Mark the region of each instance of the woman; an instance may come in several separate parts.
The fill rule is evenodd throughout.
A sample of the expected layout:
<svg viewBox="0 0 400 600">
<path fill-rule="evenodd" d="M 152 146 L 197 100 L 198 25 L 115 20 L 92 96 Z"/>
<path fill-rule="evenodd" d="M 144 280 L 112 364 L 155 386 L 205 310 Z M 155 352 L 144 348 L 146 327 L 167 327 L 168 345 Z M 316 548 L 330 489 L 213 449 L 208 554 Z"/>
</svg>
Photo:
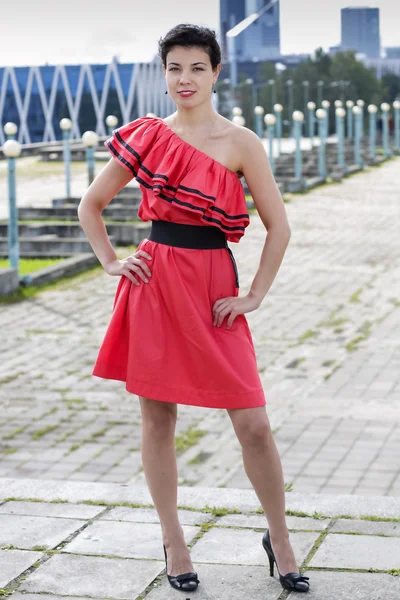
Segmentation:
<svg viewBox="0 0 400 600">
<path fill-rule="evenodd" d="M 183 591 L 196 590 L 198 582 L 177 514 L 177 472 L 174 439 L 178 403 L 227 409 L 243 451 L 244 467 L 265 512 L 269 526 L 261 540 L 269 558 L 271 577 L 275 560 L 279 568 L 282 587 L 298 591 L 308 591 L 309 583 L 298 572 L 286 525 L 284 483 L 281 464 L 265 409 L 266 401 L 258 373 L 252 337 L 244 314 L 256 310 L 272 285 L 291 236 L 283 202 L 273 177 L 263 145 L 252 131 L 234 124 L 217 113 L 212 106 L 211 95 L 221 69 L 221 52 L 213 30 L 181 23 L 158 42 L 168 92 L 177 106 L 177 111 L 164 119 L 150 116 L 138 119 L 116 130 L 106 143 L 113 157 L 85 193 L 78 210 L 82 226 L 99 260 L 109 275 L 121 277 L 116 293 L 113 314 L 93 371 L 95 376 L 126 381 L 126 390 L 139 396 L 143 422 L 142 435 L 142 459 L 147 483 L 161 522 L 168 579 L 172 586 Z M 123 260 L 118 259 L 107 235 L 101 212 L 113 198 L 134 176 L 139 181 L 143 194 L 138 214 L 143 221 L 152 221 L 151 235 L 140 243 L 136 252 Z M 239 281 L 234 257 L 227 245 L 227 240 L 238 242 L 250 222 L 240 178 L 243 174 L 268 234 L 257 273 L 247 295 L 239 298 Z"/>
</svg>

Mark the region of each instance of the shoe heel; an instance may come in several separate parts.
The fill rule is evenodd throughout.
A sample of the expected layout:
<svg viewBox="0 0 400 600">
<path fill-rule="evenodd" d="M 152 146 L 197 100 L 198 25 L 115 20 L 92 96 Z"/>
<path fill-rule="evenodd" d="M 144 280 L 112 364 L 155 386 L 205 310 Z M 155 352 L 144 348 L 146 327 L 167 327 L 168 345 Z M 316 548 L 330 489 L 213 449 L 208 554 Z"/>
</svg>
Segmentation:
<svg viewBox="0 0 400 600">
<path fill-rule="evenodd" d="M 272 552 L 272 548 L 270 548 L 264 539 L 262 544 L 267 554 L 269 560 L 270 572 L 270 576 L 273 577 L 274 575 L 274 564 L 275 560 L 274 556 Z"/>
<path fill-rule="evenodd" d="M 273 577 L 274 575 L 274 558 L 268 554 L 269 561 L 270 567 L 270 576 Z"/>
</svg>

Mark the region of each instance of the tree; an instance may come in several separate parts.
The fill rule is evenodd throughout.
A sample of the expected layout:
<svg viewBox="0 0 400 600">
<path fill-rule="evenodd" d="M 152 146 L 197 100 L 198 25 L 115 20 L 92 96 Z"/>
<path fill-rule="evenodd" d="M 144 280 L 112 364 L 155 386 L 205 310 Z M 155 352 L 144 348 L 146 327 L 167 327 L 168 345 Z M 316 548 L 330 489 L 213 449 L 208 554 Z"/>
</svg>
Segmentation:
<svg viewBox="0 0 400 600">
<path fill-rule="evenodd" d="M 379 81 L 372 70 L 367 68 L 360 62 L 356 59 L 354 51 L 347 51 L 343 52 L 338 52 L 332 59 L 331 74 L 332 80 L 348 80 L 351 84 L 353 100 L 360 98 L 364 100 L 366 104 L 371 103 L 378 104 L 382 99 L 383 94 L 381 85 Z"/>
<path fill-rule="evenodd" d="M 385 73 L 382 77 L 381 83 L 384 91 L 384 97 L 385 101 L 392 103 L 395 99 L 400 99 L 400 77 L 392 73 Z"/>
</svg>

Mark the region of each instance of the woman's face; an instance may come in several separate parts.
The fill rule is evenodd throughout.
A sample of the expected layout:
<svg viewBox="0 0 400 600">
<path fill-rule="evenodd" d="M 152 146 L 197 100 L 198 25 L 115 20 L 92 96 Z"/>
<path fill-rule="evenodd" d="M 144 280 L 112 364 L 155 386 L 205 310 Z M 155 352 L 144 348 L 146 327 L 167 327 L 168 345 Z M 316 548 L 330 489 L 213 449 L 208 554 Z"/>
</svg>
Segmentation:
<svg viewBox="0 0 400 600">
<path fill-rule="evenodd" d="M 166 60 L 166 69 L 164 69 L 168 91 L 175 103 L 184 106 L 193 106 L 203 102 L 206 98 L 209 102 L 212 90 L 212 86 L 216 81 L 222 66 L 218 65 L 216 71 L 212 70 L 210 59 L 208 55 L 203 49 L 195 47 L 186 48 L 179 46 L 175 46 L 168 52 Z"/>
</svg>

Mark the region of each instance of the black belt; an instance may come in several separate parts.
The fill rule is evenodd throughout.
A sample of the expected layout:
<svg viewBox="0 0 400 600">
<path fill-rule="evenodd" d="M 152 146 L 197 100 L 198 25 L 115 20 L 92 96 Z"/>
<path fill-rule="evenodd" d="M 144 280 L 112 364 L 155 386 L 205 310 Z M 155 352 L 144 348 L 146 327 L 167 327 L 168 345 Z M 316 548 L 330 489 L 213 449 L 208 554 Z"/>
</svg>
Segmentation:
<svg viewBox="0 0 400 600">
<path fill-rule="evenodd" d="M 234 268 L 236 281 L 236 287 L 239 288 L 239 284 L 238 271 L 235 259 L 232 252 L 228 246 L 226 236 L 223 231 L 215 226 L 199 226 L 183 224 L 161 220 L 156 220 L 152 222 L 151 232 L 147 239 L 159 243 L 177 247 L 195 249 L 212 249 L 227 248 Z"/>
</svg>

